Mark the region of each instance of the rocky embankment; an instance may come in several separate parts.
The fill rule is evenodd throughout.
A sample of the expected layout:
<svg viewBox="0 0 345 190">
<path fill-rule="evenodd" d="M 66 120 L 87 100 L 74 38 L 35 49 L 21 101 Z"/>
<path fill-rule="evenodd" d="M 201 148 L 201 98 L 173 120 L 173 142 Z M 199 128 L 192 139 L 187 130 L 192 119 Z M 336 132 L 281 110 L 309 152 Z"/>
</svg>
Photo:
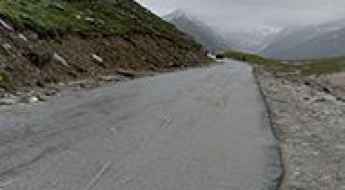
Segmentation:
<svg viewBox="0 0 345 190">
<path fill-rule="evenodd" d="M 112 1 L 102 0 L 77 1 L 59 0 L 39 0 L 35 1 L 19 0 L 15 1 L 9 0 L 2 0 L 0 4 L 0 99 L 5 97 L 5 104 L 13 104 L 13 95 L 32 94 L 43 89 L 51 89 L 45 92 L 43 96 L 54 94 L 56 87 L 76 81 L 92 80 L 97 81 L 110 80 L 110 78 L 132 77 L 133 73 L 156 72 L 167 71 L 190 66 L 202 65 L 208 62 L 203 47 L 178 30 L 172 25 L 164 21 L 151 13 L 133 0 L 116 0 Z M 37 98 L 30 95 L 29 100 L 35 102 Z"/>
<path fill-rule="evenodd" d="M 345 189 L 345 104 L 342 97 L 344 94 L 341 87 L 344 83 L 338 83 L 344 74 L 331 75 L 321 77 L 289 78 L 285 76 L 277 76 L 257 68 L 255 73 L 267 102 L 270 109 L 273 127 L 281 143 L 282 157 L 285 173 L 282 183 L 281 190 L 340 190 Z"/>
</svg>

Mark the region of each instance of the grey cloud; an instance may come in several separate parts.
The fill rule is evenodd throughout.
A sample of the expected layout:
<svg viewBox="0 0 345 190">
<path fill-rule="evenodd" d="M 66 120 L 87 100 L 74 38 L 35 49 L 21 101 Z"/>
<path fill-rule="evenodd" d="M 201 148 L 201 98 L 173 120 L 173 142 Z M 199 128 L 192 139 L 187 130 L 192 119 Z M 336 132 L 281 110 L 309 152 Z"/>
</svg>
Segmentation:
<svg viewBox="0 0 345 190">
<path fill-rule="evenodd" d="M 267 24 L 281 25 L 282 26 L 292 24 L 310 24 L 324 22 L 324 21 L 341 17 L 345 17 L 345 0 L 138 0 L 138 1 L 149 8 L 154 12 L 158 14 L 163 15 L 176 9 L 184 9 L 198 15 L 210 23 L 217 25 L 229 23 L 233 25 L 238 24 L 246 25 Z"/>
</svg>

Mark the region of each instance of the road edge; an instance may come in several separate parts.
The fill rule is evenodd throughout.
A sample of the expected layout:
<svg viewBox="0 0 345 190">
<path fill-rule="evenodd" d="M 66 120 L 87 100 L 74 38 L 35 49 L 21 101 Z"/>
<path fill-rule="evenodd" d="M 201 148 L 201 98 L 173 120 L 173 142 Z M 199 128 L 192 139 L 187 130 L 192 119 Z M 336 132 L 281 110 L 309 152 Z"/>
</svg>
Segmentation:
<svg viewBox="0 0 345 190">
<path fill-rule="evenodd" d="M 281 172 L 279 176 L 276 180 L 276 185 L 275 190 L 278 190 L 282 188 L 283 182 L 285 178 L 285 174 L 286 169 L 285 168 L 284 155 L 282 150 L 280 141 L 280 137 L 278 129 L 274 127 L 273 113 L 272 108 L 269 103 L 268 101 L 268 97 L 265 92 L 258 76 L 259 74 L 258 67 L 254 66 L 253 67 L 252 72 L 256 83 L 258 88 L 259 93 L 261 97 L 262 98 L 266 113 L 266 116 L 268 120 L 269 126 L 274 137 L 277 140 L 278 144 L 277 149 L 279 157 L 280 160 L 279 160 Z"/>
</svg>

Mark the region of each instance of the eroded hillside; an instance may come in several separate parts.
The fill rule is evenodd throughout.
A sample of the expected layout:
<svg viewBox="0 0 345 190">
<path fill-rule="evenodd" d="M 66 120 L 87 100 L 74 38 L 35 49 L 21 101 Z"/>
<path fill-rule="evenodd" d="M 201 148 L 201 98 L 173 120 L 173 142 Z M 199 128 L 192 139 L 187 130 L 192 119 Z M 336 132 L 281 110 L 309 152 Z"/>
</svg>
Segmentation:
<svg viewBox="0 0 345 190">
<path fill-rule="evenodd" d="M 94 77 L 115 72 L 119 69 L 141 71 L 158 71 L 187 66 L 197 65 L 207 62 L 201 46 L 188 38 L 172 26 L 151 13 L 132 0 L 90 0 L 86 1 L 70 0 L 1 0 L 0 6 L 0 87 L 7 89 L 15 89 L 26 87 L 44 86 L 48 84 Z"/>
</svg>

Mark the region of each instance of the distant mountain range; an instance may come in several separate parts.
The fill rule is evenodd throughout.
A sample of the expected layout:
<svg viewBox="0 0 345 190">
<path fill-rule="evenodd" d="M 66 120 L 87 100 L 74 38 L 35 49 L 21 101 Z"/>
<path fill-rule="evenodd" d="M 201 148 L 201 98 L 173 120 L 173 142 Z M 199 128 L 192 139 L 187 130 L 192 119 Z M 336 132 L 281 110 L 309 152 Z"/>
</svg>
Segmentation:
<svg viewBox="0 0 345 190">
<path fill-rule="evenodd" d="M 318 25 L 313 25 L 301 27 L 294 28 L 290 28 L 286 29 L 276 36 L 272 43 L 262 51 L 260 53 L 267 57 L 283 59 L 299 59 L 318 58 L 340 56 L 345 56 L 345 19 L 341 19 Z"/>
<path fill-rule="evenodd" d="M 176 10 L 170 14 L 163 17 L 165 20 L 175 25 L 177 28 L 190 36 L 200 43 L 209 50 L 212 51 L 220 51 L 225 49 L 229 49 L 231 46 L 231 44 L 227 44 L 224 38 L 216 32 L 209 26 L 201 21 L 196 17 L 189 14 L 181 10 Z"/>
<path fill-rule="evenodd" d="M 182 10 L 178 10 L 164 17 L 165 20 L 173 24 L 179 29 L 183 31 L 210 50 L 213 51 L 220 51 L 228 49 L 244 51 L 245 52 L 256 53 L 266 57 L 281 59 L 308 59 L 341 56 L 345 56 L 345 19 L 334 20 L 323 24 L 302 26 L 290 26 L 286 28 L 280 28 L 266 25 L 252 26 L 230 30 L 226 32 L 219 32 L 219 30 L 215 30 L 196 17 Z"/>
<path fill-rule="evenodd" d="M 269 45 L 281 31 L 281 28 L 265 25 L 261 25 L 259 26 L 255 26 L 238 28 L 237 30 L 231 30 L 227 32 L 225 32 L 225 38 L 227 42 L 231 42 L 233 45 L 233 49 L 247 52 L 252 53 L 258 53 L 265 49 L 265 48 L 269 46 Z"/>
<path fill-rule="evenodd" d="M 229 49 L 239 50 L 243 51 L 256 53 L 266 48 L 269 43 L 273 38 L 274 34 L 280 33 L 280 30 L 276 28 L 267 26 L 262 26 L 254 28 L 250 28 L 242 29 L 236 31 L 220 32 L 215 30 L 202 21 L 196 16 L 186 12 L 182 10 L 176 10 L 170 14 L 162 17 L 167 21 L 173 24 L 180 30 L 188 34 L 211 51 L 219 51 Z"/>
</svg>

